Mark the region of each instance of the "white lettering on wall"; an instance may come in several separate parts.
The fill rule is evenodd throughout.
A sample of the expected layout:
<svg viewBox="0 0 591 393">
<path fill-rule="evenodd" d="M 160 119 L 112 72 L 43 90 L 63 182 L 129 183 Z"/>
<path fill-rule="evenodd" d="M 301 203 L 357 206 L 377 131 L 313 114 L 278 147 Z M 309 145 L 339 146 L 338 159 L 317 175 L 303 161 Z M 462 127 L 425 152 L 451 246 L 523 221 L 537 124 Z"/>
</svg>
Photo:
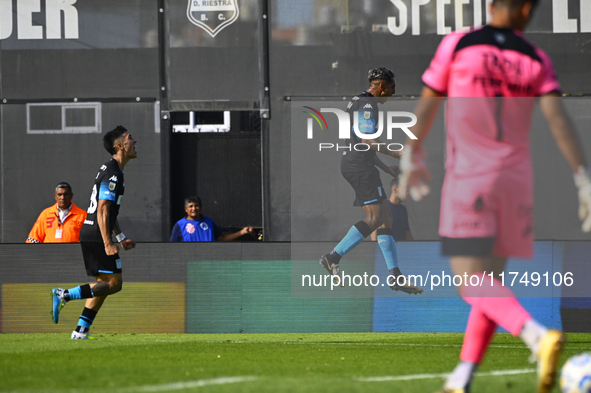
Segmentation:
<svg viewBox="0 0 591 393">
<path fill-rule="evenodd" d="M 42 26 L 33 25 L 32 13 L 40 12 L 41 8 L 40 0 L 32 0 L 24 1 L 17 1 L 17 21 L 18 39 L 43 39 L 43 30 Z"/>
<path fill-rule="evenodd" d="M 77 0 L 46 0 L 46 37 L 49 39 L 61 39 L 61 14 L 63 11 L 64 19 L 64 38 L 69 39 L 78 39 L 78 14 L 77 10 L 74 6 Z"/>
<path fill-rule="evenodd" d="M 0 39 L 6 38 L 11 35 L 12 29 L 12 0 L 0 0 Z"/>
<path fill-rule="evenodd" d="M 400 0 L 390 0 L 393 4 L 399 11 L 399 18 L 393 17 L 388 17 L 387 21 L 388 23 L 388 28 L 391 33 L 395 35 L 402 35 L 406 31 L 408 22 L 407 19 L 408 18 L 407 11 L 408 13 L 407 6 Z"/>
<path fill-rule="evenodd" d="M 437 0 L 437 34 L 442 35 L 446 35 L 452 32 L 451 27 L 445 26 L 445 5 L 451 4 L 451 0 Z"/>
<path fill-rule="evenodd" d="M 16 30 L 18 39 L 59 39 L 63 38 L 70 39 L 78 39 L 79 35 L 78 12 L 74 5 L 77 0 L 16 0 L 16 13 L 13 13 L 13 0 L 0 0 L 0 39 L 5 39 L 10 37 L 13 33 L 13 15 L 16 14 Z M 41 1 L 45 1 L 45 26 L 39 25 L 33 22 L 33 14 L 41 12 Z M 62 14 L 63 16 L 63 37 L 62 34 Z"/>
<path fill-rule="evenodd" d="M 581 26 L 581 32 L 583 33 L 587 33 L 591 32 L 591 1 L 585 0 L 580 0 L 580 4 Z"/>
<path fill-rule="evenodd" d="M 569 2 L 573 2 L 577 0 L 553 0 L 552 4 L 553 14 L 553 33 L 575 33 L 579 32 L 577 18 L 568 18 L 568 10 Z M 587 33 L 591 32 L 591 1 L 587 0 L 579 0 L 580 20 L 580 33 Z"/>
<path fill-rule="evenodd" d="M 388 30 L 395 35 L 401 35 L 406 34 L 421 35 L 432 26 L 425 27 L 421 26 L 421 19 L 425 22 L 424 13 L 435 11 L 435 27 L 438 35 L 446 35 L 454 31 L 461 31 L 473 27 L 478 27 L 485 23 L 490 23 L 491 16 L 489 9 L 493 0 L 389 0 L 398 9 L 398 16 L 391 16 L 387 18 Z M 552 18 L 553 24 L 552 33 L 591 33 L 591 0 L 552 0 Z M 568 12 L 569 4 L 576 2 L 580 9 L 580 20 L 576 18 L 569 18 Z M 465 15 L 471 13 L 473 17 L 471 21 L 467 21 L 468 25 L 465 25 Z M 411 27 L 409 33 L 409 20 Z"/>
<path fill-rule="evenodd" d="M 412 34 L 415 35 L 420 35 L 420 6 L 426 5 L 431 1 L 429 0 L 412 0 Z"/>
<path fill-rule="evenodd" d="M 464 9 L 463 9 L 465 4 L 470 4 L 470 0 L 455 0 L 455 30 L 457 31 L 461 31 L 469 28 L 471 26 L 464 26 L 463 21 L 464 17 Z M 477 1 L 476 0 L 475 4 L 481 2 Z"/>
<path fill-rule="evenodd" d="M 553 0 L 553 31 L 556 33 L 573 33 L 577 32 L 577 19 L 568 18 L 568 0 Z"/>
</svg>

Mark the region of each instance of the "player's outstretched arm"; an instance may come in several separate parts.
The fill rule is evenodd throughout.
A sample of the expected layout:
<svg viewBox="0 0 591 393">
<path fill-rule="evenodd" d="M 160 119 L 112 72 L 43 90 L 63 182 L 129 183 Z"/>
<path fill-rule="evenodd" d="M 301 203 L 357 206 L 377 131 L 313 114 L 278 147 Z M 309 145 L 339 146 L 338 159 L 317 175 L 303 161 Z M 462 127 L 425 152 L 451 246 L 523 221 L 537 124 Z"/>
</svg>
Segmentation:
<svg viewBox="0 0 591 393">
<path fill-rule="evenodd" d="M 549 125 L 558 146 L 561 152 L 573 170 L 575 183 L 578 189 L 579 203 L 579 217 L 583 221 L 582 229 L 585 233 L 591 231 L 591 171 L 587 168 L 583 151 L 582 152 L 580 141 L 568 116 L 565 111 L 559 96 L 555 94 L 540 97 L 540 107 Z"/>
<path fill-rule="evenodd" d="M 396 178 L 400 173 L 400 168 L 396 165 L 389 166 L 387 165 L 376 156 L 374 156 L 374 165 L 381 169 L 386 173 Z"/>
<path fill-rule="evenodd" d="M 249 233 L 253 233 L 253 227 L 245 227 L 239 231 L 236 232 L 231 234 L 223 234 L 216 238 L 216 241 L 231 241 L 236 239 L 244 235 Z"/>
<path fill-rule="evenodd" d="M 417 118 L 417 122 L 411 129 L 411 131 L 418 139 L 412 139 L 408 138 L 406 145 L 412 146 L 414 150 L 420 149 L 424 140 L 427 136 L 432 126 L 444 96 L 425 85 L 421 93 L 421 97 L 415 110 L 415 114 Z"/>
<path fill-rule="evenodd" d="M 560 97 L 556 94 L 553 94 L 540 97 L 540 107 L 547 121 L 558 146 L 561 152 L 575 173 L 581 165 L 586 167 L 584 155 L 580 147 L 580 141 L 575 131 L 571 121 L 565 111 Z"/>
</svg>

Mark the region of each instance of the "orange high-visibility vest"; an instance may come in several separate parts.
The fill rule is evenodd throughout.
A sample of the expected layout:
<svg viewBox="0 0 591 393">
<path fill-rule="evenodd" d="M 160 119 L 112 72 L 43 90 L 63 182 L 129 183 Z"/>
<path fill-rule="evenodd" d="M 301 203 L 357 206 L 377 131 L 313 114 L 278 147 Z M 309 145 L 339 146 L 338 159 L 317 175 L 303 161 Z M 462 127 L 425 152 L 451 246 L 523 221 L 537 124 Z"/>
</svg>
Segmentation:
<svg viewBox="0 0 591 393">
<path fill-rule="evenodd" d="M 79 234 L 82 226 L 86 218 L 87 213 L 72 203 L 72 207 L 65 219 L 63 223 L 60 223 L 59 216 L 56 204 L 42 211 L 30 232 L 26 242 L 29 243 L 60 243 L 79 242 Z M 56 231 L 61 229 L 62 233 L 61 239 L 56 238 Z"/>
</svg>

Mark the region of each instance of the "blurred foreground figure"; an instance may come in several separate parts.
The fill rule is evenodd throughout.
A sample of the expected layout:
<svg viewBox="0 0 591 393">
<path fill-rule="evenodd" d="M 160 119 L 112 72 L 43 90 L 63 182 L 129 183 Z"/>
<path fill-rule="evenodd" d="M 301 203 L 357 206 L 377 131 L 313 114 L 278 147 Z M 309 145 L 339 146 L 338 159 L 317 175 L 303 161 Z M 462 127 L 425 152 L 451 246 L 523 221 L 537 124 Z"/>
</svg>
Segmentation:
<svg viewBox="0 0 591 393">
<path fill-rule="evenodd" d="M 529 131 L 533 108 L 537 99 L 559 147 L 574 172 L 575 184 L 579 189 L 580 211 L 584 231 L 591 231 L 591 181 L 577 137 L 559 99 L 560 87 L 549 57 L 541 50 L 523 38 L 521 32 L 528 23 L 537 0 L 494 0 L 490 7 L 492 18 L 490 24 L 474 31 L 453 33 L 443 39 L 423 78 L 425 87 L 415 113 L 419 121 L 412 130 L 418 140 L 408 140 L 401 157 L 400 195 L 405 198 L 407 191 L 416 202 L 429 193 L 429 174 L 421 146 L 435 118 L 443 96 L 447 96 L 446 122 L 447 126 L 446 175 L 442 192 L 439 233 L 442 237 L 442 254 L 450 256 L 452 270 L 457 276 L 467 274 L 468 280 L 459 288 L 462 298 L 472 306 L 459 363 L 444 385 L 442 392 L 468 393 L 472 377 L 481 360 L 498 325 L 521 338 L 530 349 L 538 369 L 537 393 L 549 392 L 554 384 L 557 364 L 564 342 L 562 332 L 548 329 L 533 319 L 517 300 L 511 290 L 503 286 L 498 276 L 504 269 L 508 257 L 531 258 L 533 254 L 533 180 L 529 144 Z M 470 277 L 492 274 L 482 287 L 470 287 Z"/>
</svg>

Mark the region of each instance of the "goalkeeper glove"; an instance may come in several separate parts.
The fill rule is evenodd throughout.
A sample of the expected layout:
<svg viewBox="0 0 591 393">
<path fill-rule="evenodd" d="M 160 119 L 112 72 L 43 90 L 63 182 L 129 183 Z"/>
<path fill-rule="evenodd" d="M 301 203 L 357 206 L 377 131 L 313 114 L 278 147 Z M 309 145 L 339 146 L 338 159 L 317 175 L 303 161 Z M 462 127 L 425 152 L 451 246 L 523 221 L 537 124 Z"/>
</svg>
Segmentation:
<svg viewBox="0 0 591 393">
<path fill-rule="evenodd" d="M 421 148 L 413 150 L 412 146 L 406 145 L 403 150 L 400 163 L 400 167 L 401 173 L 399 177 L 399 192 L 401 200 L 406 200 L 408 192 L 414 201 L 419 201 L 424 197 L 429 194 L 430 188 L 426 182 L 430 180 L 430 174 L 425 162 L 426 155 Z"/>
<path fill-rule="evenodd" d="M 579 166 L 578 170 L 575 172 L 574 177 L 575 184 L 578 188 L 579 206 L 579 218 L 583 221 L 582 228 L 583 232 L 591 232 L 591 174 L 589 170 L 582 166 Z"/>
</svg>

